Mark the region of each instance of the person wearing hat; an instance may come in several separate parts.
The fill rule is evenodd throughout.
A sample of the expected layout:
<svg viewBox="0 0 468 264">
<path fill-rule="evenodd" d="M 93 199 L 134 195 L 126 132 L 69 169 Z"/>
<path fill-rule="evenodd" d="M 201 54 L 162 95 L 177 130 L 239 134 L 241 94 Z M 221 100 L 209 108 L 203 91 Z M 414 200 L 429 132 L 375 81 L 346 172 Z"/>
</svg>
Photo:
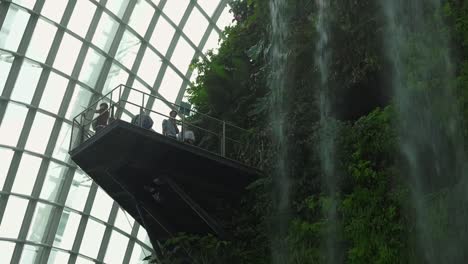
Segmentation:
<svg viewBox="0 0 468 264">
<path fill-rule="evenodd" d="M 167 119 L 163 120 L 162 127 L 163 136 L 164 135 L 170 137 L 174 139 L 177 139 L 177 135 L 179 132 L 179 130 L 177 126 L 176 121 L 177 112 L 175 110 L 171 110 L 169 114 L 169 119 Z"/>
</svg>

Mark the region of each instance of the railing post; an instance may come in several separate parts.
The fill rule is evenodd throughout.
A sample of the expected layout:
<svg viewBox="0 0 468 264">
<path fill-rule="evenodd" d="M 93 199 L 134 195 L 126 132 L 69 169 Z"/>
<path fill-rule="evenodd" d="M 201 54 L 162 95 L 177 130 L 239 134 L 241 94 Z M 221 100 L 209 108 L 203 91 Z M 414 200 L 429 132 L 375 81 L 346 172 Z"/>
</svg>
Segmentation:
<svg viewBox="0 0 468 264">
<path fill-rule="evenodd" d="M 185 117 L 184 113 L 181 113 L 182 124 L 181 133 L 182 133 L 180 138 L 182 142 L 185 142 Z"/>
<path fill-rule="evenodd" d="M 113 91 L 111 91 L 110 96 L 110 117 L 109 121 L 113 121 L 114 119 L 114 104 L 112 98 L 113 100 Z"/>
<path fill-rule="evenodd" d="M 142 103 L 140 107 L 139 123 L 139 126 L 142 127 L 143 127 L 143 115 L 144 99 L 144 95 L 146 94 L 142 93 Z"/>
<path fill-rule="evenodd" d="M 221 156 L 225 157 L 225 143 L 226 137 L 225 133 L 226 133 L 225 121 L 223 121 L 222 124 L 222 130 L 221 147 Z"/>
<path fill-rule="evenodd" d="M 85 128 L 83 118 L 83 113 L 80 117 L 81 121 L 80 119 L 80 127 L 81 127 L 80 131 L 81 129 L 80 134 L 81 132 L 80 139 L 80 143 L 81 145 L 84 141 L 85 137 Z"/>
<path fill-rule="evenodd" d="M 76 117 L 74 118 L 73 119 L 71 131 L 71 135 L 69 145 L 69 151 L 72 150 L 73 141 L 74 135 L 74 128 L 76 120 Z"/>
<path fill-rule="evenodd" d="M 117 102 L 118 102 L 117 117 L 120 118 L 122 117 L 123 110 L 120 108 L 122 108 L 121 104 L 122 88 L 122 84 L 120 84 L 119 87 L 119 96 Z"/>
</svg>

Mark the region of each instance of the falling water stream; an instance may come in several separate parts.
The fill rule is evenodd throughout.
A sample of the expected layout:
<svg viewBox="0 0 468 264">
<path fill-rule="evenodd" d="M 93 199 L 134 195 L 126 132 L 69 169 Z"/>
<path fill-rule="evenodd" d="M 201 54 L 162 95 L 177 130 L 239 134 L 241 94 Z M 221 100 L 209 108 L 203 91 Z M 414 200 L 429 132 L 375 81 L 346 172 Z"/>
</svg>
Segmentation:
<svg viewBox="0 0 468 264">
<path fill-rule="evenodd" d="M 450 58 L 449 39 L 444 27 L 440 0 L 381 0 L 387 26 L 385 38 L 387 55 L 393 65 L 392 79 L 396 109 L 398 116 L 399 141 L 403 159 L 403 173 L 408 179 L 411 196 L 411 204 L 416 218 L 415 241 L 413 261 L 417 263 L 466 263 L 468 235 L 467 228 L 468 224 L 467 173 L 465 169 L 462 128 L 460 124 L 461 117 L 457 107 L 456 98 L 452 90 L 454 77 L 453 64 Z"/>
<path fill-rule="evenodd" d="M 271 29 L 270 66 L 270 72 L 269 85 L 271 93 L 271 118 L 273 143 L 276 148 L 276 167 L 273 173 L 273 204 L 274 208 L 273 217 L 272 251 L 272 262 L 275 264 L 283 264 L 288 263 L 288 247 L 286 242 L 286 238 L 289 224 L 290 190 L 290 182 L 288 170 L 288 155 L 286 135 L 286 114 L 287 108 L 286 97 L 288 52 L 287 41 L 289 31 L 286 10 L 287 4 L 287 0 L 270 0 Z"/>
<path fill-rule="evenodd" d="M 392 82 L 400 148 L 402 155 L 402 171 L 410 187 L 410 213 L 415 215 L 415 223 L 413 249 L 409 256 L 412 261 L 418 263 L 464 263 L 468 256 L 468 182 L 466 170 L 461 118 L 452 88 L 454 79 L 453 64 L 450 57 L 449 39 L 443 23 L 441 0 L 379 0 L 383 9 L 386 28 L 384 39 L 384 49 L 393 69 L 388 74 Z M 273 178 L 274 213 L 273 217 L 272 254 L 273 263 L 288 263 L 288 249 L 286 239 L 290 217 L 290 183 L 288 168 L 288 153 L 286 135 L 286 123 L 287 102 L 286 98 L 288 53 L 288 22 L 286 0 L 270 0 L 271 27 L 270 70 L 269 86 L 271 91 L 271 118 L 273 142 L 276 147 L 276 166 Z M 335 144 L 336 130 L 332 110 L 332 96 L 329 81 L 329 63 L 331 52 L 329 46 L 330 1 L 316 0 L 318 40 L 314 59 L 319 71 L 318 100 L 320 115 L 320 139 L 318 150 L 321 162 L 324 192 L 330 201 L 323 211 L 329 223 L 329 229 L 324 240 L 327 263 L 339 263 L 337 205 L 336 148 Z"/>
<path fill-rule="evenodd" d="M 316 29 L 318 33 L 318 40 L 316 48 L 315 61 L 319 71 L 319 80 L 318 87 L 319 95 L 318 99 L 320 115 L 320 140 L 318 149 L 321 165 L 322 174 L 323 190 L 330 202 L 324 208 L 324 214 L 327 219 L 328 227 L 324 240 L 324 246 L 326 250 L 326 263 L 338 263 L 337 242 L 338 233 L 337 226 L 337 191 L 335 142 L 336 134 L 335 123 L 332 117 L 332 96 L 329 81 L 329 63 L 331 52 L 329 46 L 329 25 L 331 13 L 330 6 L 330 1 L 324 0 L 316 0 L 318 14 L 317 15 Z"/>
</svg>

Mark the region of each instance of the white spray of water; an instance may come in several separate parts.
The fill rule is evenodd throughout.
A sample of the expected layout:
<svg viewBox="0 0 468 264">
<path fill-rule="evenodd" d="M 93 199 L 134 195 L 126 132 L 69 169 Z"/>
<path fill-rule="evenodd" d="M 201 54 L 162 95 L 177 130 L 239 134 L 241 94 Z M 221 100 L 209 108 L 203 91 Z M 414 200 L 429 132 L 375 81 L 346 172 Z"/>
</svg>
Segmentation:
<svg viewBox="0 0 468 264">
<path fill-rule="evenodd" d="M 329 46 L 329 25 L 331 14 L 330 5 L 330 1 L 324 0 L 316 0 L 318 12 L 316 27 L 319 36 L 316 49 L 315 59 L 320 73 L 319 94 L 320 126 L 320 140 L 318 148 L 322 171 L 324 187 L 324 191 L 330 201 L 324 210 L 324 213 L 328 220 L 329 225 L 326 233 L 325 242 L 328 263 L 337 263 L 337 231 L 337 196 L 336 161 L 336 147 L 335 142 L 336 134 L 335 123 L 332 117 L 332 99 L 329 81 L 329 63 L 331 52 Z"/>
<path fill-rule="evenodd" d="M 287 14 L 285 13 L 287 5 L 287 0 L 270 0 L 271 27 L 270 68 L 269 85 L 271 92 L 271 118 L 273 139 L 273 143 L 276 148 L 276 166 L 273 178 L 273 205 L 275 209 L 274 216 L 274 228 L 272 236 L 272 259 L 274 264 L 285 264 L 288 260 L 288 248 L 286 239 L 289 223 L 290 191 L 290 182 L 288 168 L 288 160 L 287 141 L 285 133 L 286 129 L 286 122 L 285 118 L 287 109 L 285 99 L 287 86 L 286 81 L 288 57 L 289 53 L 286 41 L 289 33 Z"/>
<path fill-rule="evenodd" d="M 451 89 L 454 77 L 448 42 L 441 16 L 441 0 L 381 0 L 387 26 L 385 40 L 387 55 L 393 65 L 393 82 L 395 103 L 398 116 L 398 121 L 400 148 L 406 161 L 405 171 L 408 176 L 411 189 L 412 206 L 415 210 L 416 220 L 417 244 L 414 252 L 421 263 L 465 263 L 467 239 L 467 214 L 468 202 L 466 194 L 466 178 L 462 130 L 460 124 L 461 117 L 457 108 L 456 98 Z"/>
</svg>

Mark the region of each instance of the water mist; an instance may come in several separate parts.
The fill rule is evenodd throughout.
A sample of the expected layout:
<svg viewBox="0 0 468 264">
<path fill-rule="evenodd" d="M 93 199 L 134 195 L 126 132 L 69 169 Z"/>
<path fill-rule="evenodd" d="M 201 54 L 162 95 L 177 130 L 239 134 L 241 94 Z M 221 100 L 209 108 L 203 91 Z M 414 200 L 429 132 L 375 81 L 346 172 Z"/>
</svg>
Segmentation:
<svg viewBox="0 0 468 264">
<path fill-rule="evenodd" d="M 318 100 L 320 115 L 320 130 L 319 134 L 320 140 L 318 147 L 322 173 L 323 191 L 328 198 L 329 202 L 324 209 L 324 214 L 327 219 L 328 224 L 328 228 L 324 238 L 325 244 L 327 263 L 338 263 L 337 242 L 338 232 L 337 209 L 337 185 L 336 162 L 336 147 L 335 143 L 336 135 L 336 131 L 335 122 L 332 116 L 332 94 L 329 79 L 329 68 L 331 51 L 329 45 L 329 25 L 331 16 L 330 1 L 324 0 L 316 0 L 318 14 L 317 15 L 316 29 L 318 34 L 318 40 L 316 48 L 315 61 L 319 71 L 319 75 L 318 92 L 319 90 Z"/>
<path fill-rule="evenodd" d="M 463 139 L 460 114 L 457 108 L 457 102 L 452 89 L 454 80 L 453 65 L 450 58 L 449 40 L 443 22 L 441 0 L 381 0 L 387 26 L 386 35 L 384 36 L 387 55 L 393 65 L 392 82 L 398 122 L 399 142 L 403 160 L 402 171 L 408 180 L 411 196 L 410 208 L 414 209 L 416 230 L 414 251 L 410 253 L 416 263 L 466 263 L 468 235 L 467 229 L 468 218 L 467 179 L 463 146 Z"/>
<path fill-rule="evenodd" d="M 286 132 L 286 122 L 287 106 L 286 97 L 288 52 L 287 41 L 289 31 L 288 26 L 288 20 L 286 12 L 287 8 L 287 0 L 270 0 L 271 32 L 270 38 L 271 42 L 269 63 L 270 65 L 270 72 L 268 84 L 271 92 L 271 108 L 272 140 L 275 147 L 276 165 L 273 175 L 273 223 L 272 246 L 271 250 L 273 263 L 282 264 L 288 263 L 288 247 L 286 238 L 289 226 L 290 210 L 290 182 L 288 168 L 288 156 Z"/>
</svg>

